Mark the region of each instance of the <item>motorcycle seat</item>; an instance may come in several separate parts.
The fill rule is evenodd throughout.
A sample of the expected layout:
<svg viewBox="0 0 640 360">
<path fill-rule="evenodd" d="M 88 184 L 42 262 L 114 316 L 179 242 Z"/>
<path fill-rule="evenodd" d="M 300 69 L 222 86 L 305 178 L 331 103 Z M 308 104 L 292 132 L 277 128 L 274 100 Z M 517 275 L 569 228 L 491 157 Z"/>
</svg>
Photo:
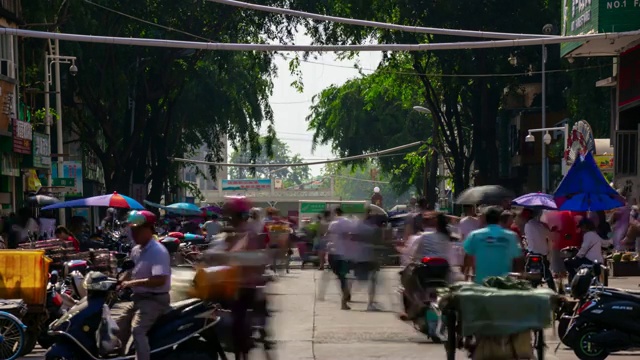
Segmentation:
<svg viewBox="0 0 640 360">
<path fill-rule="evenodd" d="M 206 238 L 202 237 L 186 238 L 185 236 L 185 239 L 181 241 L 186 244 L 193 245 L 199 245 L 206 244 L 207 242 Z"/>
<path fill-rule="evenodd" d="M 170 310 L 159 318 L 158 319 L 153 326 L 152 329 L 167 323 L 181 316 L 184 310 L 202 301 L 198 299 L 188 299 L 181 301 L 177 302 L 170 305 Z"/>
<path fill-rule="evenodd" d="M 640 292 L 637 292 L 620 289 L 610 288 L 606 288 L 605 290 L 610 293 L 614 296 L 618 298 L 625 299 L 640 303 Z"/>
</svg>

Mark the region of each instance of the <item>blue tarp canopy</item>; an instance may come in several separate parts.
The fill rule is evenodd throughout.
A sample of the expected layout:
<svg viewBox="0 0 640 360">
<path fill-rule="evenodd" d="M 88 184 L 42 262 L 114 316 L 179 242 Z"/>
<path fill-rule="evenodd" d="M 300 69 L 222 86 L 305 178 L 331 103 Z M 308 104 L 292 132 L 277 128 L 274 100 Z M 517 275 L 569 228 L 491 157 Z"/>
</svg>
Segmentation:
<svg viewBox="0 0 640 360">
<path fill-rule="evenodd" d="M 625 205 L 625 199 L 619 195 L 617 191 L 611 187 L 598 167 L 590 151 L 583 157 L 579 157 L 573 164 L 554 193 L 554 199 L 557 205 L 557 210 L 580 211 L 597 211 L 614 209 Z"/>
</svg>

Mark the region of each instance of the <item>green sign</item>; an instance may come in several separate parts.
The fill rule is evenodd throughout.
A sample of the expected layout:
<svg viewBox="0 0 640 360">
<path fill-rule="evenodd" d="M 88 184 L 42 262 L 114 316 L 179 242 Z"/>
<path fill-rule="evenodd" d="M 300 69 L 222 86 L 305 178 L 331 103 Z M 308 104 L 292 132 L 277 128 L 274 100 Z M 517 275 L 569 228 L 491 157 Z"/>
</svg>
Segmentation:
<svg viewBox="0 0 640 360">
<path fill-rule="evenodd" d="M 565 36 L 591 34 L 611 32 L 620 32 L 631 31 L 640 29 L 640 0 L 563 0 L 563 11 L 562 34 Z M 574 43 L 561 43 L 561 56 L 564 56 L 582 45 L 581 41 Z"/>
<path fill-rule="evenodd" d="M 33 145 L 33 167 L 38 168 L 48 168 L 51 166 L 51 162 L 49 140 L 49 136 L 44 134 L 34 132 L 32 133 L 33 139 L 32 143 Z"/>
<path fill-rule="evenodd" d="M 73 178 L 53 178 L 52 181 L 52 186 L 57 187 L 75 187 L 75 179 Z"/>
<path fill-rule="evenodd" d="M 327 204 L 323 202 L 303 202 L 301 203 L 300 204 L 300 213 L 309 214 L 318 214 L 323 213 L 326 209 Z"/>
<path fill-rule="evenodd" d="M 339 205 L 341 206 L 340 207 L 343 212 L 347 214 L 362 214 L 366 212 L 366 207 L 364 203 L 343 203 Z"/>
</svg>

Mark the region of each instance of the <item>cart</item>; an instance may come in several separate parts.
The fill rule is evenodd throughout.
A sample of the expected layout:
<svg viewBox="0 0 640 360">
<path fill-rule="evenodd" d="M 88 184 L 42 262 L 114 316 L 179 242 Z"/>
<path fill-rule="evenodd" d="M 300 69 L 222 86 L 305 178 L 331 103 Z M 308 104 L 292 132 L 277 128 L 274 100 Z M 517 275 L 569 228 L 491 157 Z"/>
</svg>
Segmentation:
<svg viewBox="0 0 640 360">
<path fill-rule="evenodd" d="M 442 310 L 442 321 L 448 331 L 445 346 L 448 360 L 454 360 L 457 349 L 467 352 L 470 359 L 481 360 L 544 359 L 545 346 L 544 329 L 551 325 L 551 314 L 554 294 L 549 289 L 510 290 L 491 288 L 473 284 L 454 285 L 448 294 L 444 295 L 439 304 Z"/>
<path fill-rule="evenodd" d="M 26 355 L 31 352 L 36 345 L 38 337 L 49 316 L 46 307 L 46 299 L 50 260 L 46 255 L 44 250 L 0 250 L 0 299 L 16 299 L 24 304 L 19 306 L 20 312 L 12 315 L 27 327 L 22 329 L 23 339 L 20 348 L 20 356 Z"/>
</svg>

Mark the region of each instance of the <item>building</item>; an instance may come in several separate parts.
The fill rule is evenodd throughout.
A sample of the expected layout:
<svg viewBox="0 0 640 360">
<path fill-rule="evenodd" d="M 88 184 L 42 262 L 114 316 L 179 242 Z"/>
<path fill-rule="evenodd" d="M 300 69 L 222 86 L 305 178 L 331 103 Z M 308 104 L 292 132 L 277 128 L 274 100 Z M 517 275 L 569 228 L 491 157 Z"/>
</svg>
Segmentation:
<svg viewBox="0 0 640 360">
<path fill-rule="evenodd" d="M 228 167 L 218 167 L 216 174 L 216 180 L 211 179 L 209 175 L 209 166 L 200 164 L 191 164 L 181 170 L 181 177 L 182 181 L 192 184 L 194 190 L 186 189 L 181 190 L 183 194 L 179 194 L 181 201 L 200 203 L 199 196 L 205 197 L 206 204 L 206 194 L 219 189 L 219 184 L 222 179 L 227 179 L 228 175 Z M 188 157 L 191 160 L 205 161 L 210 150 L 203 144 L 196 153 Z M 228 158 L 227 150 L 228 144 L 226 137 L 221 140 L 223 143 L 223 161 L 226 162 Z"/>
<path fill-rule="evenodd" d="M 2 108 L 0 115 L 0 151 L 2 158 L 0 173 L 0 204 L 4 213 L 15 211 L 22 201 L 23 185 L 23 175 L 21 171 L 22 156 L 26 155 L 30 156 L 32 151 L 32 132 L 29 123 L 17 122 L 19 115 L 18 106 L 19 80 L 18 71 L 18 52 L 17 37 L 10 35 L 0 35 L 0 100 Z M 22 23 L 21 0 L 0 0 L 0 27 L 16 28 Z M 19 138 L 16 128 L 20 130 Z"/>
<path fill-rule="evenodd" d="M 624 192 L 630 202 L 637 204 L 640 199 L 640 182 L 638 169 L 640 165 L 640 148 L 638 144 L 638 138 L 640 130 L 640 35 L 628 35 L 610 39 L 605 39 L 583 42 L 561 44 L 561 56 L 566 58 L 604 56 L 613 58 L 611 76 L 597 82 L 594 86 L 611 88 L 611 140 L 614 150 L 614 186 Z M 640 30 L 640 5 L 639 1 L 583 0 L 565 0 L 563 12 L 563 35 L 575 35 Z"/>
</svg>

